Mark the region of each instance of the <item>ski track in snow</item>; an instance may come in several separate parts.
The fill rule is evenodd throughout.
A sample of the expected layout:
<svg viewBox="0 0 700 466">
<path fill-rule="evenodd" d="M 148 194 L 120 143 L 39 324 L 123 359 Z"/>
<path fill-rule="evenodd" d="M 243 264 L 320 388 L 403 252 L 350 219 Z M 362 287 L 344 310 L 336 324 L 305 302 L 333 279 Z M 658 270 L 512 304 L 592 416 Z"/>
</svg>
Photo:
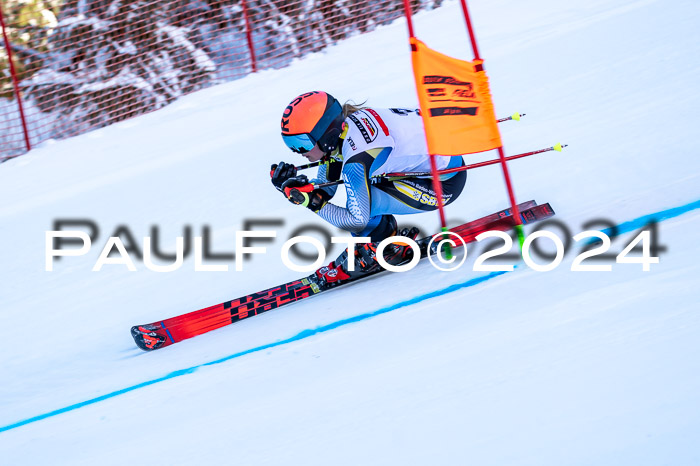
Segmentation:
<svg viewBox="0 0 700 466">
<path fill-rule="evenodd" d="M 305 209 L 294 209 L 269 186 L 269 164 L 294 159 L 277 136 L 280 112 L 294 95 L 316 88 L 375 106 L 417 106 L 403 20 L 345 41 L 280 70 L 269 70 L 190 95 L 159 111 L 64 141 L 45 143 L 31 153 L 0 165 L 0 281 L 2 288 L 0 362 L 0 464 L 123 464 L 141 456 L 169 464 L 233 463 L 246 464 L 582 464 L 688 465 L 700 463 L 700 364 L 698 279 L 700 172 L 697 135 L 700 4 L 694 1 L 623 0 L 582 2 L 472 0 L 470 6 L 499 116 L 524 111 L 525 119 L 500 125 L 508 155 L 564 142 L 570 145 L 562 154 L 542 154 L 509 164 L 518 199 L 549 202 L 575 235 L 592 219 L 607 219 L 625 231 L 610 250 L 618 253 L 654 211 L 665 252 L 646 274 L 638 264 L 614 264 L 611 273 L 570 273 L 573 253 L 553 272 L 538 273 L 524 267 L 468 287 L 480 278 L 469 270 L 481 249 L 472 246 L 462 272 L 440 273 L 423 263 L 407 274 L 386 274 L 149 354 L 135 348 L 128 331 L 131 325 L 169 317 L 292 279 L 300 275 L 279 266 L 280 245 L 299 224 L 323 224 Z M 169 252 L 187 224 L 200 236 L 202 225 L 211 225 L 214 252 L 232 252 L 235 232 L 249 218 L 283 218 L 284 224 L 267 253 L 245 263 L 245 272 L 212 273 L 194 273 L 191 257 L 177 273 L 154 274 L 137 261 L 137 273 L 114 266 L 90 272 L 109 233 L 125 224 L 138 240 L 158 225 L 162 249 Z M 57 218 L 89 218 L 99 225 L 100 233 L 88 256 L 57 260 L 54 272 L 44 272 L 44 234 Z M 498 166 L 471 171 L 464 194 L 446 211 L 453 224 L 503 209 L 508 202 Z M 448 0 L 440 9 L 415 15 L 416 34 L 429 45 L 452 56 L 467 57 L 469 47 L 458 2 Z M 437 214 L 398 218 L 431 232 L 437 229 Z"/>
</svg>

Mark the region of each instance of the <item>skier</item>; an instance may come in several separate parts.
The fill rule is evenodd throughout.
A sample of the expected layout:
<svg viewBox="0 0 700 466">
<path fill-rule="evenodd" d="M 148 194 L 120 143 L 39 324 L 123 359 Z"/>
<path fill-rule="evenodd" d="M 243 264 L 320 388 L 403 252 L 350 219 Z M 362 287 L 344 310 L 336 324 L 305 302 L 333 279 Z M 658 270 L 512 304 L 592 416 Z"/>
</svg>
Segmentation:
<svg viewBox="0 0 700 466">
<path fill-rule="evenodd" d="M 381 268 L 376 259 L 376 246 L 381 240 L 397 234 L 397 224 L 394 214 L 413 214 L 437 209 L 437 201 L 430 177 L 403 179 L 399 181 L 373 180 L 373 176 L 396 172 L 430 172 L 430 164 L 420 111 L 399 108 L 377 109 L 346 103 L 342 105 L 330 94 L 316 90 L 298 96 L 285 108 L 281 122 L 281 132 L 284 142 L 291 150 L 304 156 L 310 162 L 321 161 L 316 179 L 309 181 L 305 175 L 298 175 L 295 165 L 282 162 L 271 166 L 272 184 L 293 203 L 306 207 L 334 226 L 350 232 L 353 236 L 370 237 L 371 243 L 357 245 L 354 259 L 355 271 L 349 271 L 347 250 L 327 266 L 321 268 L 315 273 L 322 283 L 331 284 L 370 273 Z M 450 204 L 459 196 L 466 182 L 466 170 L 441 176 L 444 204 Z M 409 246 L 391 243 L 384 251 L 384 257 L 388 264 L 398 265 L 411 259 L 412 250 Z M 338 180 L 343 177 L 348 201 L 344 207 L 329 203 L 338 186 L 316 188 L 315 184 Z M 438 169 L 458 167 L 464 164 L 461 156 L 437 157 Z M 403 229 L 398 235 L 416 238 L 418 229 Z"/>
</svg>

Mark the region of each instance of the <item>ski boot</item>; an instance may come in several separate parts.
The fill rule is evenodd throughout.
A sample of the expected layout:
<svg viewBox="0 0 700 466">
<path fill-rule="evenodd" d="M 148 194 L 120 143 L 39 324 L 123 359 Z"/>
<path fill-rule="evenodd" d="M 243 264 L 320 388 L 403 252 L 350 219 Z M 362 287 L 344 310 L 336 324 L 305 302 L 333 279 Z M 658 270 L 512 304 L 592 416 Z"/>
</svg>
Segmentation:
<svg viewBox="0 0 700 466">
<path fill-rule="evenodd" d="M 343 251 L 338 258 L 326 266 L 319 268 L 315 273 L 320 285 L 327 287 L 335 286 L 340 283 L 359 278 L 383 270 L 376 258 L 376 250 L 378 242 L 365 243 L 357 246 L 353 257 L 354 265 L 354 270 L 350 271 L 348 265 L 348 250 Z M 384 261 L 391 265 L 399 265 L 409 262 L 413 256 L 413 250 L 408 244 L 390 243 L 383 249 Z M 410 229 L 402 229 L 397 235 L 415 239 L 420 231 L 415 227 Z"/>
</svg>

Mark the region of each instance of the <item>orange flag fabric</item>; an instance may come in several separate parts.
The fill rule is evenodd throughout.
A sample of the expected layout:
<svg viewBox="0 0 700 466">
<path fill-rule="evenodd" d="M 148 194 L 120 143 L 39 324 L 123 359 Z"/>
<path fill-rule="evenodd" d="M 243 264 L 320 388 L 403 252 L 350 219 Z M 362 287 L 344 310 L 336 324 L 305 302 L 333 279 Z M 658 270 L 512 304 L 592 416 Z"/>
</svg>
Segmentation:
<svg viewBox="0 0 700 466">
<path fill-rule="evenodd" d="M 414 74 L 429 152 L 434 155 L 460 155 L 481 152 L 494 149 L 502 146 L 487 78 L 482 66 L 482 60 L 464 61 L 444 55 L 431 49 L 418 39 L 410 38 Z"/>
</svg>

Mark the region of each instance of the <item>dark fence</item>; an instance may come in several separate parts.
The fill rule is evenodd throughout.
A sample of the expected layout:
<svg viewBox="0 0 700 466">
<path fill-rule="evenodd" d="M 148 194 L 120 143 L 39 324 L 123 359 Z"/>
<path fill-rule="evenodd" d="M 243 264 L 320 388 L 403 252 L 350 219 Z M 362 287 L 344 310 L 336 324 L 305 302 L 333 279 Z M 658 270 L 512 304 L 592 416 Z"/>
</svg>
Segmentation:
<svg viewBox="0 0 700 466">
<path fill-rule="evenodd" d="M 256 70 L 285 67 L 294 59 L 319 50 L 349 36 L 370 31 L 403 15 L 403 0 L 371 0 L 360 2 L 344 0 L 243 0 L 2 0 L 2 11 L 4 44 L 0 49 L 0 161 L 25 153 L 32 146 L 51 138 L 65 138 L 161 108 L 184 95 L 206 87 L 240 78 Z M 442 0 L 411 0 L 413 10 L 438 7 Z"/>
</svg>

